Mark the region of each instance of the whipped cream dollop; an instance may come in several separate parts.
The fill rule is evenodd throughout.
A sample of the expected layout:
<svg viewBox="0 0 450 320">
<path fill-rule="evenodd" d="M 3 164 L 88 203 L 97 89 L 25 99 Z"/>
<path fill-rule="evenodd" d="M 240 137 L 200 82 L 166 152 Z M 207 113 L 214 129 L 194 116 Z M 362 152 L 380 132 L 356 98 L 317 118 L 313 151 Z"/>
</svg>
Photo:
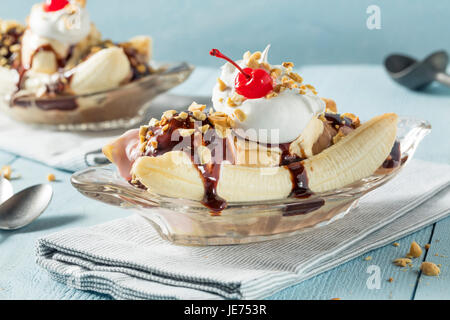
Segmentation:
<svg viewBox="0 0 450 320">
<path fill-rule="evenodd" d="M 29 26 L 32 33 L 41 37 L 58 41 L 63 44 L 68 45 L 75 45 L 89 35 L 91 28 L 91 22 L 89 14 L 85 8 L 75 1 L 71 1 L 71 3 L 61 10 L 50 12 L 45 11 L 43 3 L 34 5 L 29 16 Z"/>
<path fill-rule="evenodd" d="M 257 142 L 273 144 L 290 143 L 297 139 L 313 118 L 325 111 L 326 105 L 311 85 L 302 85 L 302 80 L 297 74 L 293 73 L 291 64 L 277 65 L 269 65 L 268 60 L 268 54 L 270 47 L 269 45 L 262 54 L 255 55 L 260 58 L 253 62 L 250 54 L 246 54 L 246 59 L 236 62 L 243 68 L 259 66 L 270 72 L 274 81 L 274 92 L 265 97 L 257 99 L 246 99 L 235 92 L 235 79 L 239 72 L 231 63 L 226 63 L 222 68 L 221 76 L 213 90 L 213 104 L 216 111 L 223 112 L 236 119 L 236 133 L 244 138 Z"/>
</svg>

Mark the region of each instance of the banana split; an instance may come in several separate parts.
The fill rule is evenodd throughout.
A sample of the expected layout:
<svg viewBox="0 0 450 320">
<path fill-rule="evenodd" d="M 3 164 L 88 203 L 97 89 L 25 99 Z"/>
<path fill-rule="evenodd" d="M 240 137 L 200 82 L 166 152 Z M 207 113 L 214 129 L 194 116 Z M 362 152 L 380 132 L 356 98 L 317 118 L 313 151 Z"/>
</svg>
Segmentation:
<svg viewBox="0 0 450 320">
<path fill-rule="evenodd" d="M 398 116 L 392 113 L 381 115 L 363 123 L 354 114 L 348 113 L 339 114 L 334 100 L 320 98 L 314 86 L 305 83 L 302 77 L 294 71 L 294 64 L 288 61 L 275 66 L 268 62 L 269 47 L 262 52 L 245 53 L 242 60 L 235 62 L 216 49 L 211 51 L 210 55 L 229 61 L 223 66 L 212 96 L 214 109 L 206 110 L 206 106 L 194 103 L 185 111 L 167 110 L 160 119 L 152 119 L 148 125 L 128 132 L 115 141 L 104 147 L 103 152 L 118 167 L 120 174 L 132 184 L 164 196 L 200 201 L 215 215 L 220 214 L 230 202 L 236 203 L 283 199 L 290 197 L 307 198 L 313 194 L 327 192 L 342 188 L 374 174 L 380 169 L 390 170 L 400 165 L 400 146 L 396 141 Z M 324 204 L 319 201 L 316 207 L 308 209 L 306 213 L 317 209 Z"/>
<path fill-rule="evenodd" d="M 4 110 L 25 122 L 47 122 L 49 117 L 54 117 L 55 122 L 70 122 L 83 118 L 87 121 L 96 121 L 89 100 L 71 98 L 77 96 L 85 96 L 114 89 L 147 76 L 154 72 L 149 63 L 152 54 L 151 38 L 144 36 L 137 36 L 126 42 L 118 43 L 103 39 L 100 33 L 90 19 L 85 0 L 49 0 L 44 3 L 38 3 L 32 7 L 26 26 L 14 21 L 0 21 L 0 94 Z M 39 99 L 47 101 L 39 104 Z M 57 102 L 50 103 L 55 97 Z M 118 111 L 111 110 L 112 115 Z"/>
</svg>

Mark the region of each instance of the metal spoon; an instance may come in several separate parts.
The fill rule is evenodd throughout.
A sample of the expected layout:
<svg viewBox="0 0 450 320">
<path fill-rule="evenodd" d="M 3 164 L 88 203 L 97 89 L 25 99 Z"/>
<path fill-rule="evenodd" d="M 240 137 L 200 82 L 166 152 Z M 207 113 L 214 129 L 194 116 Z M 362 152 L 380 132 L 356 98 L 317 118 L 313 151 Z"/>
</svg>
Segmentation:
<svg viewBox="0 0 450 320">
<path fill-rule="evenodd" d="M 16 230 L 25 227 L 38 218 L 45 210 L 48 206 L 53 196 L 53 191 L 51 185 L 37 185 L 24 190 L 15 195 L 10 198 L 0 206 L 0 230 Z"/>
<path fill-rule="evenodd" d="M 7 200 L 12 196 L 13 196 L 13 188 L 11 183 L 6 179 L 0 176 L 0 205 Z"/>
<path fill-rule="evenodd" d="M 443 51 L 439 51 L 430 55 L 423 61 L 419 62 L 413 58 L 407 56 L 396 54 L 387 57 L 385 61 L 385 66 L 390 76 L 398 83 L 412 90 L 421 90 L 425 88 L 435 81 L 450 87 L 450 76 L 446 72 L 447 67 L 449 60 L 448 54 Z"/>
</svg>

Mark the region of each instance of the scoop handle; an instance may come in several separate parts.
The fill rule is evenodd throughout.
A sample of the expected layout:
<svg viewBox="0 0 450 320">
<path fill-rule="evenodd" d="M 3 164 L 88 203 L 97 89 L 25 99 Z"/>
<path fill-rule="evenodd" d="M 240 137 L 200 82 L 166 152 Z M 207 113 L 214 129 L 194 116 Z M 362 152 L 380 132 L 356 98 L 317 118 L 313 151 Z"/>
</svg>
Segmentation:
<svg viewBox="0 0 450 320">
<path fill-rule="evenodd" d="M 449 87 L 450 87 L 450 75 L 449 75 L 445 73 L 441 72 L 436 74 L 436 81 L 440 82 L 440 83 Z"/>
</svg>

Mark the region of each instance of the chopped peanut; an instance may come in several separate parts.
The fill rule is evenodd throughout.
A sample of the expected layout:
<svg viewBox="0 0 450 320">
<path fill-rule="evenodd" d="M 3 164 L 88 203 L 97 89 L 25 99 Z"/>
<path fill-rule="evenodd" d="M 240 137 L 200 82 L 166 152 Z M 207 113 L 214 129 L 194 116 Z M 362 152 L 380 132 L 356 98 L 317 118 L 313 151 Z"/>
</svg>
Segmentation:
<svg viewBox="0 0 450 320">
<path fill-rule="evenodd" d="M 1 173 L 1 174 L 5 179 L 10 180 L 12 175 L 12 170 L 11 166 L 7 165 L 5 166 L 3 166 L 0 173 Z"/>
<path fill-rule="evenodd" d="M 413 260 L 406 258 L 400 258 L 395 260 L 394 259 L 394 263 L 396 266 L 405 267 L 413 262 L 411 261 Z"/>
<path fill-rule="evenodd" d="M 219 78 L 218 78 L 219 90 L 223 92 L 224 91 L 228 88 L 226 84 Z"/>
<path fill-rule="evenodd" d="M 407 255 L 408 258 L 417 258 L 421 256 L 422 254 L 422 250 L 420 246 L 419 246 L 415 241 L 411 243 L 411 245 L 409 253 Z"/>
<path fill-rule="evenodd" d="M 194 101 L 188 109 L 188 111 L 192 112 L 197 111 L 204 111 L 206 109 L 206 105 L 201 105 L 195 102 Z"/>
<path fill-rule="evenodd" d="M 425 275 L 430 276 L 438 276 L 440 273 L 440 269 L 436 264 L 429 262 L 423 262 L 421 266 L 421 270 Z"/>
<path fill-rule="evenodd" d="M 182 137 L 187 137 L 192 135 L 193 133 L 194 135 L 195 129 L 179 129 L 179 132 Z"/>
<path fill-rule="evenodd" d="M 245 121 L 247 117 L 245 113 L 242 110 L 238 109 L 234 111 L 234 113 L 239 120 L 239 121 L 243 122 Z"/>
</svg>

